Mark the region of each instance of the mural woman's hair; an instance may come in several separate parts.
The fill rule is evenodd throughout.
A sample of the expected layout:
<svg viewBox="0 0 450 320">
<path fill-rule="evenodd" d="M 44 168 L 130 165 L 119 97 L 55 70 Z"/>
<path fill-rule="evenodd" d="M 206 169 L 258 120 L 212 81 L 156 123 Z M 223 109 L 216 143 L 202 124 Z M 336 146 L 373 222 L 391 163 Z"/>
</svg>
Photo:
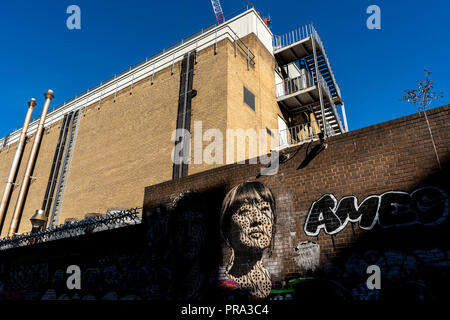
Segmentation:
<svg viewBox="0 0 450 320">
<path fill-rule="evenodd" d="M 223 239 L 229 246 L 230 240 L 230 233 L 229 235 L 230 227 L 231 215 L 244 204 L 256 204 L 262 200 L 269 203 L 273 216 L 272 236 L 270 248 L 270 254 L 273 248 L 274 238 L 276 230 L 276 204 L 275 199 L 270 189 L 260 182 L 254 181 L 246 181 L 233 187 L 226 195 L 222 203 L 220 218 L 220 226 Z"/>
</svg>

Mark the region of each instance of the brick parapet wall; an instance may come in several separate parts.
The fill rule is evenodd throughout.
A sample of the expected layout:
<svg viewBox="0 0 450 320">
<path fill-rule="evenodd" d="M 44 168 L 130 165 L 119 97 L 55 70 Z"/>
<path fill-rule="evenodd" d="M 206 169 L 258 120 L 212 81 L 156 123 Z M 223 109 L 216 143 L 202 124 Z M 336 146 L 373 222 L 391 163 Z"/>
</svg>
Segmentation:
<svg viewBox="0 0 450 320">
<path fill-rule="evenodd" d="M 246 180 L 258 180 L 270 188 L 276 197 L 277 205 L 277 232 L 274 252 L 271 257 L 266 257 L 265 261 L 274 279 L 280 280 L 302 271 L 294 262 L 295 248 L 301 241 L 312 241 L 320 245 L 320 259 L 322 268 L 328 261 L 338 258 L 341 253 L 370 239 L 378 239 L 379 228 L 375 227 L 371 230 L 365 231 L 359 228 L 357 223 L 349 223 L 342 231 L 332 235 L 325 234 L 322 229 L 317 236 L 311 237 L 306 235 L 303 229 L 305 220 L 312 203 L 325 194 L 333 194 L 338 200 L 345 196 L 355 196 L 359 202 L 371 195 L 379 195 L 389 191 L 398 191 L 411 192 L 420 187 L 427 186 L 436 186 L 449 194 L 448 175 L 448 163 L 450 152 L 450 106 L 448 105 L 427 111 L 443 170 L 439 169 L 427 126 L 422 112 L 332 137 L 327 140 L 327 148 L 319 153 L 303 168 L 299 168 L 305 160 L 307 152 L 318 146 L 318 142 L 288 149 L 286 153 L 295 154 L 291 159 L 281 165 L 277 175 L 257 177 L 261 165 L 246 165 L 233 164 L 197 174 L 175 181 L 169 181 L 146 188 L 144 206 L 149 213 L 155 207 L 169 202 L 171 198 L 186 189 L 196 190 L 201 192 L 216 188 L 226 191 L 233 186 Z M 396 232 L 405 232 L 400 229 L 394 229 L 399 231 L 388 231 L 386 238 L 396 239 Z M 425 234 L 435 232 L 427 226 L 417 230 Z"/>
<path fill-rule="evenodd" d="M 277 175 L 257 177 L 261 165 L 227 165 L 173 181 L 169 181 L 148 187 L 145 191 L 145 210 L 142 224 L 96 233 L 89 233 L 69 238 L 0 251 L 0 299 L 59 299 L 87 297 L 97 299 L 138 297 L 144 299 L 183 299 L 196 292 L 201 300 L 214 298 L 219 265 L 227 262 L 229 252 L 219 239 L 218 212 L 225 194 L 231 187 L 246 180 L 259 180 L 271 189 L 277 201 L 277 229 L 272 257 L 265 256 L 263 263 L 270 272 L 273 282 L 269 299 L 294 298 L 300 303 L 368 299 L 400 301 L 447 299 L 450 280 L 450 251 L 448 246 L 449 182 L 449 105 L 428 111 L 429 117 L 441 159 L 442 169 L 438 168 L 423 114 L 416 114 L 330 138 L 324 151 L 318 152 L 319 143 L 286 149 L 284 154 L 293 156 L 282 163 Z M 305 232 L 305 221 L 313 204 L 333 194 L 339 201 L 343 196 L 356 196 L 359 205 L 366 197 L 373 195 L 393 195 L 393 191 L 401 191 L 404 199 L 413 199 L 426 210 L 419 210 L 411 204 L 406 212 L 420 214 L 420 223 L 391 225 L 388 229 L 381 228 L 381 217 L 386 218 L 385 210 L 373 228 L 361 229 L 361 223 L 348 223 L 341 229 L 320 230 L 318 235 L 308 236 Z M 67 276 L 63 271 L 70 265 L 79 265 L 82 272 L 82 290 L 70 290 L 65 287 Z M 379 265 L 381 274 L 381 290 L 367 290 L 368 265 Z M 177 204 L 173 210 L 164 210 L 185 189 L 198 190 Z M 433 193 L 407 198 L 415 190 L 439 191 L 440 199 Z M 333 219 L 327 212 L 328 202 L 322 209 L 325 225 Z M 401 202 L 398 197 L 388 204 Z M 122 279 L 114 283 L 107 279 Z M 290 282 L 294 288 L 286 290 Z M 281 280 L 286 282 L 282 290 Z"/>
</svg>

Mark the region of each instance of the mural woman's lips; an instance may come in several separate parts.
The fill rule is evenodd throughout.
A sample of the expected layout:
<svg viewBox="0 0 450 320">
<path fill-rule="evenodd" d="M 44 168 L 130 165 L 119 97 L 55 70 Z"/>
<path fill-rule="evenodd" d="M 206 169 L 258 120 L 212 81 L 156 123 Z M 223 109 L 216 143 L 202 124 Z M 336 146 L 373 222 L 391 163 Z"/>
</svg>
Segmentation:
<svg viewBox="0 0 450 320">
<path fill-rule="evenodd" d="M 251 231 L 249 234 L 250 237 L 257 239 L 263 236 L 263 232 L 259 230 L 254 230 L 256 231 Z"/>
</svg>

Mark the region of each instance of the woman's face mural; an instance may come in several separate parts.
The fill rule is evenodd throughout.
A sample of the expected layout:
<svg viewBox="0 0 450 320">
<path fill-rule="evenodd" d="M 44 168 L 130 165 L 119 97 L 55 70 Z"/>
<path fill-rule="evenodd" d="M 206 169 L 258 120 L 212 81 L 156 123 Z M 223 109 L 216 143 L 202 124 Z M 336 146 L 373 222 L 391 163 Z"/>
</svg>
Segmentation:
<svg viewBox="0 0 450 320">
<path fill-rule="evenodd" d="M 269 247 L 272 241 L 273 213 L 270 204 L 262 199 L 255 203 L 245 203 L 234 212 L 231 217 L 231 224 L 232 236 L 230 240 L 232 247 L 244 247 L 258 249 L 265 249 Z"/>
<path fill-rule="evenodd" d="M 249 293 L 251 298 L 265 298 L 270 294 L 271 288 L 271 279 L 270 274 L 264 266 L 262 262 L 263 253 L 271 247 L 274 238 L 276 221 L 275 200 L 271 191 L 260 182 L 248 181 L 240 184 L 231 189 L 226 195 L 222 205 L 221 218 L 221 225 L 223 237 L 228 244 L 231 250 L 231 254 L 229 262 L 224 275 L 224 278 L 234 284 L 233 286 L 238 287 L 242 290 Z"/>
</svg>

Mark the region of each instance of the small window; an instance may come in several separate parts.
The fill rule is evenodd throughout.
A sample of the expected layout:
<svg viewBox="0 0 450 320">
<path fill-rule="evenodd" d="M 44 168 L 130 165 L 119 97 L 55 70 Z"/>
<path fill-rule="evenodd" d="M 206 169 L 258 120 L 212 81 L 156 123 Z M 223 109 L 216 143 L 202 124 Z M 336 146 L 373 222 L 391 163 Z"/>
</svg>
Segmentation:
<svg viewBox="0 0 450 320">
<path fill-rule="evenodd" d="M 253 93 L 249 91 L 246 87 L 243 88 L 244 92 L 244 103 L 248 105 L 254 112 L 255 110 L 255 97 Z"/>
</svg>

